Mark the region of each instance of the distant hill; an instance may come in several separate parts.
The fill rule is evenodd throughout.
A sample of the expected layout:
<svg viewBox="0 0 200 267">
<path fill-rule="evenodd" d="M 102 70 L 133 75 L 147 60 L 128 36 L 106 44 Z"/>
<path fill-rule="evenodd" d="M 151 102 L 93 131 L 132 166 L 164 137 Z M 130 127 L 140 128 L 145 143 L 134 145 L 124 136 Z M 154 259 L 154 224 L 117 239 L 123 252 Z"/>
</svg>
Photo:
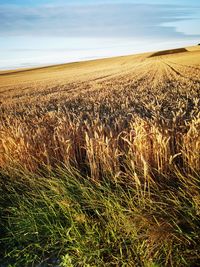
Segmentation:
<svg viewBox="0 0 200 267">
<path fill-rule="evenodd" d="M 152 57 L 165 55 L 179 53 L 187 52 L 189 51 L 185 48 L 180 48 L 176 49 L 173 49 L 169 50 L 159 51 L 150 55 L 149 57 Z"/>
</svg>

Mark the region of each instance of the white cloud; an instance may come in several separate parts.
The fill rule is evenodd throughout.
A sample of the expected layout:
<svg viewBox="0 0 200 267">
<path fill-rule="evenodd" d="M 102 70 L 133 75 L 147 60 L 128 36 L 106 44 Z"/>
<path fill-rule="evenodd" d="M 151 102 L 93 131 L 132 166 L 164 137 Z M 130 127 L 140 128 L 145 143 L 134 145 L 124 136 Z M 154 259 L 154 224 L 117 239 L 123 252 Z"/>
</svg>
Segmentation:
<svg viewBox="0 0 200 267">
<path fill-rule="evenodd" d="M 147 51 L 153 51 L 195 44 L 200 41 L 199 27 L 200 28 L 199 20 L 194 23 L 196 8 L 170 5 L 128 4 L 96 4 L 87 4 L 81 5 L 76 1 L 77 5 L 67 4 L 63 5 L 57 1 L 52 1 L 52 5 L 21 7 L 14 5 L 0 5 L 0 69 L 30 66 L 54 64 L 75 61 L 90 59 L 137 53 Z M 190 32 L 190 24 L 194 28 Z"/>
<path fill-rule="evenodd" d="M 176 28 L 171 24 L 167 27 L 162 27 L 163 24 L 167 25 L 171 23 L 185 19 L 188 14 L 192 14 L 193 11 L 185 8 L 171 6 L 153 5 L 119 4 L 112 4 L 106 5 L 102 4 L 100 5 L 75 5 L 28 7 L 23 8 L 15 6 L 2 6 L 0 10 L 0 34 L 5 36 L 12 35 L 36 35 L 78 37 L 82 36 L 86 37 L 142 37 L 167 39 L 170 38 L 184 38 L 186 34 L 176 32 Z"/>
</svg>

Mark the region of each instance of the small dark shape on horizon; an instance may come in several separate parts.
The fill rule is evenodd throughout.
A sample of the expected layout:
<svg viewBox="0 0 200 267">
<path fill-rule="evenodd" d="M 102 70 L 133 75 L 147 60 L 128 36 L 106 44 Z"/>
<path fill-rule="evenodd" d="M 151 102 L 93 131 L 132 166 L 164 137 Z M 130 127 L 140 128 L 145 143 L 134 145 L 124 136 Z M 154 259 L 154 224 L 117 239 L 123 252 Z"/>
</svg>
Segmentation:
<svg viewBox="0 0 200 267">
<path fill-rule="evenodd" d="M 189 51 L 185 48 L 179 48 L 177 49 L 173 49 L 169 50 L 159 51 L 155 53 L 154 53 L 148 57 L 150 57 L 159 56 L 178 53 L 188 52 Z"/>
</svg>

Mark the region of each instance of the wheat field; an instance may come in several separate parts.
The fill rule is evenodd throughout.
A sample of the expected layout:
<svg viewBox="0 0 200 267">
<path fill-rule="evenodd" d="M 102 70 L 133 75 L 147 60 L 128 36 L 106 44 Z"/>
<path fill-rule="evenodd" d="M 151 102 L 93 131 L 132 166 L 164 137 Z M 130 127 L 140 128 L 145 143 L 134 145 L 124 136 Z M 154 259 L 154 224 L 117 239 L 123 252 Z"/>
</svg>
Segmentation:
<svg viewBox="0 0 200 267">
<path fill-rule="evenodd" d="M 192 47 L 187 52 L 152 57 L 151 54 L 123 57 L 63 65 L 53 67 L 13 72 L 5 72 L 0 74 L 0 93 L 1 97 L 0 116 L 0 166 L 4 167 L 14 162 L 33 170 L 43 163 L 50 166 L 61 163 L 72 165 L 80 169 L 86 167 L 94 179 L 99 179 L 102 172 L 109 172 L 115 175 L 119 175 L 121 171 L 121 163 L 129 156 L 134 167 L 140 167 L 147 164 L 150 169 L 156 168 L 160 171 L 167 171 L 172 158 L 180 164 L 182 168 L 191 168 L 199 172 L 200 162 L 199 153 L 200 149 L 199 130 L 200 55 L 200 49 Z"/>
<path fill-rule="evenodd" d="M 120 196 L 125 191 L 126 200 L 134 215 L 125 215 L 121 200 L 106 208 L 109 222 L 118 221 L 117 225 L 110 227 L 115 235 L 131 236 L 138 245 L 133 252 L 123 245 L 118 254 L 115 244 L 110 256 L 92 256 L 84 250 L 78 254 L 71 250 L 64 249 L 61 254 L 63 260 L 61 266 L 199 266 L 199 239 L 200 193 L 199 189 L 200 153 L 200 47 L 196 46 L 183 49 L 129 56 L 82 62 L 39 68 L 0 72 L 0 168 L 2 172 L 1 184 L 5 184 L 7 179 L 18 186 L 23 175 L 18 173 L 22 170 L 31 177 L 46 172 L 47 176 L 60 168 L 78 172 L 77 183 L 87 180 L 91 187 L 103 184 L 106 179 L 113 184 L 122 186 Z M 54 183 L 46 177 L 45 181 L 56 196 L 62 195 L 61 182 L 56 180 L 59 185 L 56 192 Z M 83 224 L 89 215 L 82 209 L 76 221 Z M 129 196 L 123 185 L 129 186 L 133 190 L 132 203 L 127 201 Z M 68 200 L 61 198 L 59 204 L 62 210 L 67 206 Z M 89 198 L 90 190 L 86 201 L 93 203 L 94 211 L 98 210 L 93 201 L 98 198 Z M 13 259 L 25 258 L 23 252 L 17 251 Z M 36 177 L 36 185 L 28 179 L 28 184 L 34 188 L 41 185 Z M 103 215 L 99 212 L 98 216 L 100 223 Z M 106 245 L 116 241 L 116 246 L 121 246 L 115 239 Z M 115 216 L 111 216 L 113 206 Z M 114 193 L 110 190 L 111 200 Z M 33 262 L 33 256 L 27 266 Z M 182 218 L 181 212 L 187 214 Z M 84 190 L 88 191 L 88 184 Z M 95 249 L 91 244 L 91 251 Z"/>
</svg>

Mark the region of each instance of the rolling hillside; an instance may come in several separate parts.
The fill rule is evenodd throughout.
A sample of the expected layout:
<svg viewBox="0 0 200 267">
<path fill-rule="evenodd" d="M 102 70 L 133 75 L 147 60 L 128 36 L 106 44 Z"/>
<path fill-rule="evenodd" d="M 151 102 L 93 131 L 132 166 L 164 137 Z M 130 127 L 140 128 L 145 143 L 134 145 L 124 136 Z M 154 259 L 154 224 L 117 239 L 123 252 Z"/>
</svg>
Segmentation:
<svg viewBox="0 0 200 267">
<path fill-rule="evenodd" d="M 0 237 L 0 266 L 78 266 L 141 266 L 145 267 L 166 266 L 199 266 L 200 258 L 199 238 L 200 234 L 200 92 L 200 46 L 180 49 L 98 60 L 31 69 L 25 69 L 0 72 L 0 226 L 2 237 Z"/>
</svg>

